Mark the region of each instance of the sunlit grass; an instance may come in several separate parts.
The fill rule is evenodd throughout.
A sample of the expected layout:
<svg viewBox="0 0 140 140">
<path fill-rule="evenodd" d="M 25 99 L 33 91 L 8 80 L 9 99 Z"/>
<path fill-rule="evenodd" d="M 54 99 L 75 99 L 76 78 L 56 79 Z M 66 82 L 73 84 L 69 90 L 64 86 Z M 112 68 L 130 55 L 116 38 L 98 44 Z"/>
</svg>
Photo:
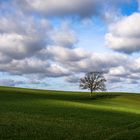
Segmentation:
<svg viewBox="0 0 140 140">
<path fill-rule="evenodd" d="M 18 138 L 27 139 L 43 139 L 58 140 L 56 139 L 64 140 L 62 139 L 71 140 L 80 140 L 82 139 L 91 140 L 118 139 L 125 139 L 129 140 L 140 139 L 140 94 L 114 93 L 103 93 L 94 95 L 92 99 L 89 97 L 88 93 L 72 92 L 52 91 L 34 90 L 13 88 L 1 87 L 0 90 L 0 139 L 20 139 Z"/>
</svg>

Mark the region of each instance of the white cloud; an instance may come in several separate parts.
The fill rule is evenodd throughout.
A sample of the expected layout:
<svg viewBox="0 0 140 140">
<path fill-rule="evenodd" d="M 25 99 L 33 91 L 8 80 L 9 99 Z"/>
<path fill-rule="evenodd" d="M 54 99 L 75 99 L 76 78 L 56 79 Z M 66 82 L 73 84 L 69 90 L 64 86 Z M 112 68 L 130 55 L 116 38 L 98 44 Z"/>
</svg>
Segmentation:
<svg viewBox="0 0 140 140">
<path fill-rule="evenodd" d="M 128 66 L 127 65 L 128 69 L 130 69 L 132 73 L 140 73 L 140 57 L 136 58 L 132 60 L 131 61 L 129 65 Z"/>
<path fill-rule="evenodd" d="M 126 75 L 127 73 L 124 67 L 123 66 L 119 66 L 117 67 L 111 68 L 109 71 L 109 75 L 117 76 L 121 76 L 119 77 Z"/>
<path fill-rule="evenodd" d="M 100 71 L 105 72 L 105 73 L 109 71 L 110 68 L 118 66 L 124 62 L 126 63 L 127 59 L 127 56 L 119 54 L 111 54 L 105 53 L 107 54 L 95 53 L 90 53 L 87 57 L 78 61 L 72 62 L 73 61 L 67 62 L 63 62 L 63 64 L 65 64 L 70 70 L 75 72 L 78 73 L 93 71 Z"/>
<path fill-rule="evenodd" d="M 124 17 L 116 23 L 111 24 L 109 28 L 109 33 L 106 34 L 106 42 L 107 47 L 108 47 L 117 51 L 128 53 L 131 53 L 140 51 L 140 19 L 140 15 L 139 13 L 135 13 L 127 17 Z"/>
<path fill-rule="evenodd" d="M 24 84 L 23 83 L 22 81 L 17 81 L 10 79 L 0 79 L 0 86 L 16 86 L 20 84 Z"/>
<path fill-rule="evenodd" d="M 123 3 L 127 3 L 133 0 L 123 0 L 125 1 L 119 0 L 116 1 L 112 0 L 107 0 L 109 1 L 103 0 L 58 0 L 60 1 L 56 0 L 21 0 L 14 0 L 15 4 L 19 7 L 23 9 L 23 10 L 27 12 L 36 12 L 42 14 L 40 15 L 51 16 L 64 16 L 73 15 L 77 15 L 81 17 L 89 17 L 95 15 L 102 15 L 104 12 L 101 11 L 104 10 L 104 7 L 108 7 L 109 6 L 114 7 L 114 8 L 119 6 L 119 4 Z"/>
<path fill-rule="evenodd" d="M 76 34 L 71 28 L 70 30 L 70 25 L 68 25 L 68 24 L 64 22 L 59 28 L 60 29 L 57 29 L 51 32 L 50 36 L 51 42 L 52 40 L 53 44 L 66 47 L 70 48 L 75 47 L 73 46 L 77 43 L 77 39 Z"/>
<path fill-rule="evenodd" d="M 31 11 L 29 10 L 35 11 L 39 13 L 41 13 L 45 15 L 58 15 L 75 14 L 86 15 L 90 14 L 91 11 L 95 11 L 97 5 L 99 0 L 68 0 L 59 0 L 59 2 L 56 0 L 39 0 L 41 1 L 35 0 L 22 0 L 24 1 L 15 0 L 15 2 L 21 6 L 24 10 L 26 10 Z"/>
<path fill-rule="evenodd" d="M 19 60 L 13 60 L 9 63 L 5 64 L 1 64 L 0 66 L 0 70 L 6 72 L 10 73 L 8 74 L 20 75 L 24 76 L 25 75 L 30 75 L 34 74 L 39 76 L 43 78 L 50 77 L 62 77 L 68 75 L 70 75 L 71 74 L 68 69 L 65 68 L 60 66 L 61 65 L 56 64 L 52 64 L 48 62 L 46 61 L 48 60 L 43 61 L 38 59 L 32 58 L 25 58 L 27 59 Z"/>
<path fill-rule="evenodd" d="M 52 59 L 56 61 L 64 62 L 67 61 L 65 62 L 69 61 L 73 62 L 74 61 L 78 61 L 88 57 L 89 52 L 88 54 L 85 50 L 78 48 L 67 48 L 60 46 L 48 46 L 46 50 L 42 50 L 42 54 L 44 51 L 44 55 L 48 56 Z"/>
<path fill-rule="evenodd" d="M 66 82 L 74 84 L 79 83 L 80 77 L 73 75 L 69 76 L 68 75 L 65 79 Z"/>
<path fill-rule="evenodd" d="M 76 33 L 72 30 L 72 26 L 67 24 L 65 21 L 62 25 L 54 25 L 54 29 L 47 19 L 45 18 L 49 15 L 61 16 L 64 15 L 66 16 L 71 15 L 77 15 L 81 17 L 86 17 L 86 22 L 91 22 L 87 17 L 94 16 L 94 15 L 101 16 L 110 22 L 110 21 L 114 20 L 114 16 L 116 13 L 105 11 L 107 12 L 102 12 L 99 10 L 105 10 L 102 6 L 108 6 L 108 3 L 115 5 L 117 5 L 120 0 L 118 1 L 109 0 L 108 2 L 100 0 L 60 0 L 59 3 L 55 0 L 50 1 L 48 0 L 39 0 L 41 1 L 33 0 L 15 0 L 16 4 L 18 4 L 20 10 L 23 8 L 25 11 L 17 11 L 17 9 L 12 13 L 8 12 L 0 15 L 0 72 L 6 72 L 12 75 L 20 75 L 34 80 L 30 81 L 27 81 L 27 83 L 32 84 L 42 84 L 41 82 L 44 78 L 51 77 L 63 77 L 66 81 L 70 83 L 74 83 L 78 82 L 80 76 L 84 73 L 91 71 L 104 71 L 106 76 L 110 83 L 118 83 L 125 82 L 125 80 L 130 83 L 134 83 L 138 80 L 140 67 L 140 58 L 132 59 L 130 60 L 129 56 L 113 52 L 112 53 L 103 53 L 89 52 L 85 49 L 77 48 L 76 45 L 78 41 L 78 37 Z M 123 18 L 117 22 L 110 25 L 109 32 L 106 36 L 107 42 L 109 47 L 115 50 L 124 52 L 129 53 L 135 52 L 140 50 L 140 26 L 139 28 L 140 20 L 140 16 L 138 12 L 132 15 Z M 15 81 L 2 80 L 0 83 L 4 82 L 4 85 L 13 85 L 21 84 Z M 42 15 L 39 16 L 35 13 L 39 13 Z M 28 11 L 31 13 L 25 13 Z"/>
<path fill-rule="evenodd" d="M 12 59 L 8 56 L 7 56 L 0 52 L 0 64 L 4 64 L 10 62 Z"/>
<path fill-rule="evenodd" d="M 17 14 L 11 13 L 12 14 L 8 13 L 0 17 L 1 22 L 0 23 L 0 50 L 3 54 L 15 59 L 21 59 L 32 56 L 38 51 L 45 47 L 46 47 L 48 39 L 47 34 L 51 30 L 51 26 L 48 20 L 41 18 L 43 19 L 38 20 L 31 16 L 25 16 L 25 15 L 21 13 Z M 11 25 L 8 24 L 11 23 Z"/>
</svg>

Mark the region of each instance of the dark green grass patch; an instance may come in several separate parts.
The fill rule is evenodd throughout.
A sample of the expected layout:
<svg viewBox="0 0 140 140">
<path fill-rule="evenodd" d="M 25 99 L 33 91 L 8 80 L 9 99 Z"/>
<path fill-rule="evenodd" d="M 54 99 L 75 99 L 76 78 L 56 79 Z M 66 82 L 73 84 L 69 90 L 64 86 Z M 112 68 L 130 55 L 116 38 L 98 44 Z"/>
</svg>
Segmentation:
<svg viewBox="0 0 140 140">
<path fill-rule="evenodd" d="M 140 139 L 140 94 L 111 93 L 104 93 L 100 94 L 98 93 L 91 99 L 87 93 L 73 92 L 51 91 L 35 90 L 12 88 L 0 87 L 0 139 L 8 139 L 17 140 L 21 139 L 46 140 L 132 140 L 136 140 Z"/>
</svg>

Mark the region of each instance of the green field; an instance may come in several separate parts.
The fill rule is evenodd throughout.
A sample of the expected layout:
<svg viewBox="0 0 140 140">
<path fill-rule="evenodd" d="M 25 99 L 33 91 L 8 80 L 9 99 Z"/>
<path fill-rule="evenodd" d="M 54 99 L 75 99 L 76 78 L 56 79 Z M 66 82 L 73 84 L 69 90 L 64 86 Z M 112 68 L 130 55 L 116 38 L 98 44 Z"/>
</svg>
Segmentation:
<svg viewBox="0 0 140 140">
<path fill-rule="evenodd" d="M 35 90 L 12 88 L 4 87 L 0 87 L 0 139 L 17 140 L 23 139 L 44 140 L 140 140 L 140 94 L 114 93 L 102 93 L 94 95 L 92 100 L 87 93 L 52 91 Z"/>
</svg>

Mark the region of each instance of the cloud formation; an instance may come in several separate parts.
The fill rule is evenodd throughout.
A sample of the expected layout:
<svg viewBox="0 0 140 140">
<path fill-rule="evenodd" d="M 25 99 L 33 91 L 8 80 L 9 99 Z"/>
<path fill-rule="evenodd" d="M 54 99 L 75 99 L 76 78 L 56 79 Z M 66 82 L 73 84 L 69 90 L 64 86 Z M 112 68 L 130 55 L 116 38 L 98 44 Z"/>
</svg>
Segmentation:
<svg viewBox="0 0 140 140">
<path fill-rule="evenodd" d="M 33 17 L 28 17 L 21 13 L 17 14 L 8 14 L 10 13 L 0 16 L 0 21 L 1 19 L 0 26 L 0 52 L 12 58 L 16 59 L 20 59 L 31 56 L 46 46 L 47 42 L 47 35 L 46 31 L 50 32 L 49 31 L 51 28 L 51 26 L 48 20 L 44 19 L 38 20 Z M 11 23 L 10 27 L 9 24 L 9 23 Z"/>
<path fill-rule="evenodd" d="M 119 6 L 119 4 L 126 3 L 130 2 L 132 0 L 123 0 L 125 1 L 120 0 L 114 1 L 115 0 L 111 0 L 105 1 L 107 0 L 59 0 L 59 3 L 58 0 L 39 0 L 41 1 L 35 0 L 14 0 L 15 5 L 16 5 L 22 9 L 23 10 L 27 12 L 35 12 L 45 16 L 61 16 L 76 15 L 82 17 L 88 17 L 98 15 L 103 15 L 103 14 L 102 10 L 106 10 L 108 6 L 113 7 L 115 7 L 114 8 Z"/>
<path fill-rule="evenodd" d="M 24 83 L 21 81 L 17 81 L 10 79 L 0 79 L 0 86 L 18 86 L 19 85 Z"/>
<path fill-rule="evenodd" d="M 108 47 L 116 51 L 123 52 L 128 54 L 140 51 L 140 19 L 140 13 L 135 13 L 129 16 L 124 17 L 116 23 L 111 24 L 109 28 L 109 33 L 106 34 L 106 38 L 107 46 Z"/>
<path fill-rule="evenodd" d="M 121 0 L 116 1 L 112 0 L 104 1 L 106 0 L 58 0 L 47 0 L 14 0 L 10 1 L 13 7 L 8 7 L 6 2 L 4 1 L 0 3 L 0 43 L 0 71 L 5 72 L 10 75 L 25 77 L 28 79 L 25 83 L 41 85 L 43 80 L 47 78 L 61 78 L 69 83 L 75 83 L 79 82 L 79 78 L 85 73 L 91 71 L 103 71 L 109 83 L 115 84 L 117 83 L 122 84 L 123 82 L 129 84 L 138 84 L 138 78 L 140 75 L 140 57 L 131 58 L 129 54 L 140 51 L 140 15 L 138 12 L 128 16 L 116 15 L 115 9 L 122 3 L 131 2 L 131 0 L 126 0 L 122 2 Z M 80 35 L 76 31 L 78 30 L 72 27 L 78 22 L 72 22 L 73 26 L 65 21 L 61 22 L 64 18 L 70 20 L 68 16 L 77 16 L 82 18 L 99 17 L 108 22 L 109 30 L 106 36 L 107 47 L 116 51 L 102 52 L 92 52 L 85 48 L 77 47 Z M 16 86 L 24 83 L 17 82 L 16 80 L 8 80 L 2 79 L 0 82 L 1 85 L 5 85 Z M 78 23 L 82 25 L 81 18 Z M 88 38 L 93 38 L 91 33 Z M 108 6 L 112 9 L 108 11 Z M 56 20 L 50 19 L 56 17 Z M 100 24 L 99 20 L 96 24 Z M 115 19 L 114 23 L 111 22 Z"/>
</svg>

